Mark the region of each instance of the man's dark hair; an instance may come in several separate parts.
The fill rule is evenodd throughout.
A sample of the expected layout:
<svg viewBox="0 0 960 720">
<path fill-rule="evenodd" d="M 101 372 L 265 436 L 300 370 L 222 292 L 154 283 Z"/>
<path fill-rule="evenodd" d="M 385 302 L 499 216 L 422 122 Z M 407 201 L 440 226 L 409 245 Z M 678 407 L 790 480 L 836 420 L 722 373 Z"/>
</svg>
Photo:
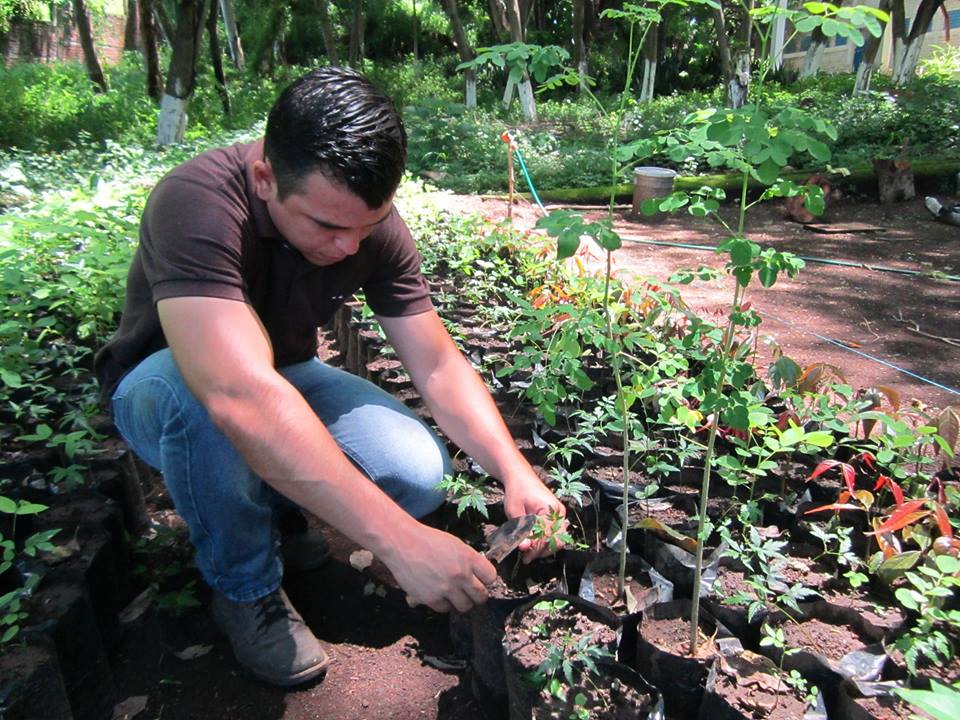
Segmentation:
<svg viewBox="0 0 960 720">
<path fill-rule="evenodd" d="M 280 200 L 298 191 L 301 181 L 315 171 L 345 186 L 373 209 L 383 205 L 397 189 L 404 171 L 407 141 L 403 123 L 392 101 L 363 76 L 351 69 L 338 67 L 326 67 L 311 72 L 297 80 L 285 89 L 269 113 L 265 136 L 265 156 L 269 160 L 277 182 Z"/>
</svg>

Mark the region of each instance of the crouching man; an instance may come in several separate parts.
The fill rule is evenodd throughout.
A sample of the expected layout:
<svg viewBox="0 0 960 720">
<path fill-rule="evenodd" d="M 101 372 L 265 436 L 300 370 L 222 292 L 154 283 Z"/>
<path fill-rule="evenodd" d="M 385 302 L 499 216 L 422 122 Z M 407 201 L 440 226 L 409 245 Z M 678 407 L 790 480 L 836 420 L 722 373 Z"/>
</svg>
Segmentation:
<svg viewBox="0 0 960 720">
<path fill-rule="evenodd" d="M 242 666 L 264 681 L 289 686 L 318 677 L 332 660 L 329 651 L 303 622 L 280 587 L 285 547 L 295 543 L 299 565 L 315 563 L 325 551 L 319 539 L 306 535 L 283 537 L 277 520 L 292 500 L 380 558 L 412 600 L 439 611 L 466 610 L 484 601 L 496 570 L 484 557 L 454 537 L 417 521 L 444 501 L 436 486 L 451 467 L 445 448 L 431 430 L 398 401 L 366 381 L 317 360 L 317 330 L 352 293 L 361 290 L 442 431 L 503 483 L 508 516 L 564 510 L 517 450 L 480 378 L 454 345 L 432 306 L 413 240 L 392 202 L 404 169 L 407 136 L 392 102 L 355 71 L 331 67 L 312 72 L 287 87 L 271 110 L 263 140 L 206 152 L 168 173 L 153 190 L 142 216 L 139 245 L 128 274 L 126 300 L 118 332 L 96 357 L 96 371 L 117 427 L 138 456 L 161 472 L 178 511 L 187 524 L 201 574 L 213 590 L 212 613 Z M 542 545 L 527 545 L 527 560 L 545 552 Z"/>
</svg>

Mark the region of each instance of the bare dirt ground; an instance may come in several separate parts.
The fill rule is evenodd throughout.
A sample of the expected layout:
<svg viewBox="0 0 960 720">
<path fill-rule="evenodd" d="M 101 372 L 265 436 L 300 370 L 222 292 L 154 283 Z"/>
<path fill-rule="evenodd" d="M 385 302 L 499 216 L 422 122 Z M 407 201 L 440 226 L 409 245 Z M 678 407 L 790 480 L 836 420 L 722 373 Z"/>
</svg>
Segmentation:
<svg viewBox="0 0 960 720">
<path fill-rule="evenodd" d="M 332 720 L 480 720 L 484 717 L 470 689 L 469 673 L 455 666 L 447 617 L 422 608 L 409 608 L 387 572 L 377 564 L 361 573 L 347 560 L 355 547 L 328 529 L 335 556 L 325 567 L 284 581 L 290 595 L 312 629 L 331 644 L 337 660 L 321 683 L 291 690 L 268 687 L 248 677 L 234 663 L 225 640 L 213 628 L 202 609 L 190 612 L 163 633 L 162 645 L 129 633 L 117 648 L 114 675 L 121 700 L 131 696 L 147 696 L 147 708 L 136 716 L 141 720 L 177 719 Z M 854 267 L 810 262 L 797 280 L 782 279 L 772 290 L 752 289 L 750 299 L 764 315 L 762 333 L 774 336 L 786 353 L 803 365 L 823 361 L 840 367 L 853 387 L 884 385 L 895 387 L 905 400 L 914 397 L 931 406 L 960 404 L 960 290 L 960 282 L 869 269 L 861 264 L 960 276 L 960 228 L 935 223 L 919 200 L 891 206 L 846 202 L 831 207 L 826 220 L 832 223 L 867 223 L 882 228 L 871 232 L 822 235 L 784 219 L 779 209 L 761 210 L 747 227 L 750 235 L 761 242 L 805 256 L 853 262 Z M 653 225 L 619 217 L 616 225 L 628 242 L 616 255 L 617 273 L 638 278 L 645 275 L 663 283 L 675 269 L 706 264 L 722 266 L 722 259 L 711 251 L 642 244 L 642 240 L 715 246 L 725 235 L 718 227 L 684 215 Z M 731 287 L 701 283 L 682 289 L 686 302 L 700 313 L 719 314 L 731 298 Z M 440 198 L 453 212 L 477 211 L 494 220 L 504 216 L 508 205 L 500 200 L 444 195 Z M 528 204 L 516 205 L 514 214 L 519 227 L 531 228 L 541 212 Z M 173 653 L 199 643 L 213 649 L 192 660 L 179 660 Z M 940 384 L 942 388 L 906 374 L 904 370 Z"/>
<path fill-rule="evenodd" d="M 797 279 L 782 278 L 768 291 L 753 281 L 746 298 L 764 317 L 759 339 L 773 338 L 787 355 L 804 367 L 817 362 L 837 366 L 854 389 L 881 386 L 894 389 L 906 405 L 912 398 L 934 407 L 960 404 L 960 282 L 935 275 L 960 276 L 960 228 L 934 221 L 919 199 L 890 206 L 844 199 L 830 206 L 821 223 L 839 228 L 869 225 L 876 231 L 820 233 L 787 219 L 781 206 L 774 203 L 756 208 L 747 216 L 746 235 L 766 246 L 788 251 L 809 259 Z M 613 255 L 617 274 L 637 281 L 646 277 L 663 284 L 676 270 L 706 265 L 722 269 L 725 257 L 711 250 L 657 245 L 648 241 L 715 247 L 729 235 L 718 223 L 682 214 L 670 216 L 658 223 L 630 218 L 629 207 L 618 208 L 614 226 L 624 239 L 624 247 Z M 733 281 L 696 283 L 680 287 L 683 299 L 695 312 L 721 319 L 733 296 Z M 450 196 L 444 201 L 461 210 L 472 209 L 493 220 L 506 216 L 506 203 L 498 199 Z M 525 200 L 514 205 L 514 223 L 521 228 L 531 228 L 543 213 Z M 764 363 L 771 356 L 761 341 L 759 361 Z M 606 211 L 584 208 L 588 215 L 600 216 Z M 940 197 L 943 204 L 957 203 L 957 198 Z M 732 211 L 725 219 L 735 226 Z M 593 249 L 599 266 L 601 251 Z"/>
</svg>

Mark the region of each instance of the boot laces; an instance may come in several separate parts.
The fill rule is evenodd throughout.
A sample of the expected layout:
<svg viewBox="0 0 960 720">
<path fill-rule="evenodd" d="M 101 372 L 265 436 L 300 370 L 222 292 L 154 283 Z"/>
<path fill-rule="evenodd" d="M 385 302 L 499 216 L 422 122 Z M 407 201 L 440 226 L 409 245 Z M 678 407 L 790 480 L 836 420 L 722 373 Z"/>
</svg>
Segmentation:
<svg viewBox="0 0 960 720">
<path fill-rule="evenodd" d="M 266 596 L 256 602 L 256 613 L 258 621 L 258 632 L 262 633 L 270 627 L 275 622 L 287 620 L 292 620 L 293 616 L 290 609 L 284 601 L 279 590 Z"/>
</svg>

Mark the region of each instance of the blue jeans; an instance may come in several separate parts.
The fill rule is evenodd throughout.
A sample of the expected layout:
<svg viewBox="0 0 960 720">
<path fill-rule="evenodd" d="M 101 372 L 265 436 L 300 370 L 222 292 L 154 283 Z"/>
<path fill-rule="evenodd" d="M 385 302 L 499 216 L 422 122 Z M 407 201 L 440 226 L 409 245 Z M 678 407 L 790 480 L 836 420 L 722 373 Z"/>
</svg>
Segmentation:
<svg viewBox="0 0 960 720">
<path fill-rule="evenodd" d="M 283 569 L 278 550 L 279 537 L 273 512 L 286 500 L 254 473 L 212 421 L 187 387 L 168 348 L 147 357 L 123 378 L 112 399 L 114 422 L 129 446 L 147 463 L 160 470 L 179 514 L 188 525 L 198 567 L 209 586 L 234 601 L 249 602 L 273 592 L 280 584 Z M 437 508 L 445 499 L 436 485 L 451 468 L 449 456 L 442 442 L 412 411 L 384 391 L 365 380 L 315 359 L 278 369 L 281 374 L 299 390 L 349 459 L 412 516 L 420 517 Z"/>
</svg>

